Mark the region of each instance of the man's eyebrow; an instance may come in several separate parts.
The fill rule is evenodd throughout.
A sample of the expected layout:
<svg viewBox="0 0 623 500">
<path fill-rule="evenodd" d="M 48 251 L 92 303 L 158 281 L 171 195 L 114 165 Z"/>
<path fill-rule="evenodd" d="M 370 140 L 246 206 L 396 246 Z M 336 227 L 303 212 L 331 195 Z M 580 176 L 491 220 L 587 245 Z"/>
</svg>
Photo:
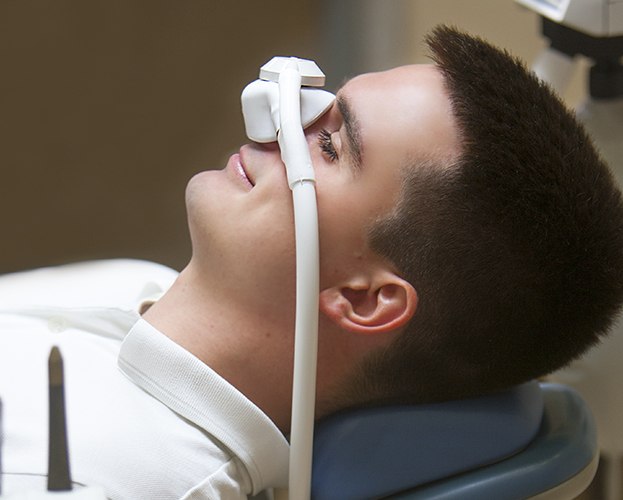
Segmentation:
<svg viewBox="0 0 623 500">
<path fill-rule="evenodd" d="M 348 100 L 343 94 L 338 94 L 336 99 L 337 105 L 345 126 L 348 148 L 355 171 L 359 171 L 361 169 L 362 161 L 362 146 L 360 128 L 358 121 L 355 116 Z"/>
</svg>

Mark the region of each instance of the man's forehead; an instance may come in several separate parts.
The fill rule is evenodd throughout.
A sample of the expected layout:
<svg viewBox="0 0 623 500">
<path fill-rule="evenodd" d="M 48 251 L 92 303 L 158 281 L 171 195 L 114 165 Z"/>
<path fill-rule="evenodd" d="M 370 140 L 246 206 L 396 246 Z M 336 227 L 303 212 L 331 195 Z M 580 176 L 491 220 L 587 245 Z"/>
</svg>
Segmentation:
<svg viewBox="0 0 623 500">
<path fill-rule="evenodd" d="M 348 121 L 354 133 L 348 134 L 351 143 L 359 145 L 352 150 L 359 150 L 363 154 L 366 144 L 371 138 L 397 150 L 409 150 L 409 154 L 430 155 L 433 149 L 438 154 L 441 150 L 452 155 L 460 149 L 457 131 L 442 72 L 436 64 L 414 64 L 390 69 L 385 71 L 363 74 L 344 81 L 337 93 L 336 105 L 342 115 L 347 115 L 352 118 L 344 121 L 348 128 Z M 411 151 L 414 147 L 418 151 Z"/>
<path fill-rule="evenodd" d="M 445 88 L 442 74 L 438 66 L 434 64 L 412 64 L 377 72 L 364 73 L 353 77 L 345 78 L 336 91 L 336 103 L 345 102 L 353 114 L 357 114 L 361 104 L 365 105 L 367 98 L 379 94 L 384 95 L 384 99 L 390 100 L 398 98 L 397 90 L 404 90 L 411 91 L 417 89 Z"/>
<path fill-rule="evenodd" d="M 343 80 L 336 89 L 335 93 L 337 94 L 343 91 L 347 87 L 352 84 L 367 80 L 371 77 L 392 78 L 392 77 L 401 78 L 407 78 L 416 74 L 434 72 L 440 74 L 439 68 L 436 64 L 430 63 L 419 63 L 417 64 L 409 64 L 378 71 L 362 73 L 358 75 L 346 77 Z"/>
<path fill-rule="evenodd" d="M 412 64 L 397 67 L 382 71 L 365 73 L 352 77 L 345 78 L 335 92 L 337 104 L 346 103 L 352 114 L 356 114 L 360 105 L 365 104 L 367 97 L 378 93 L 386 95 L 387 102 L 399 97 L 394 91 L 407 89 L 408 93 L 417 89 L 444 89 L 443 76 L 438 66 L 434 64 Z"/>
</svg>

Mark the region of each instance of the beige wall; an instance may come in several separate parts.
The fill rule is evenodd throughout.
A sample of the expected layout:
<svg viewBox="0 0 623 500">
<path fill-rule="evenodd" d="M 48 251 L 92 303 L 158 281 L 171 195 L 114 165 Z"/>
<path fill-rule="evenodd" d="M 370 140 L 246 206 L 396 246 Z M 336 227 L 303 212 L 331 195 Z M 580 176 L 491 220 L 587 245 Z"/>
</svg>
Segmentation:
<svg viewBox="0 0 623 500">
<path fill-rule="evenodd" d="M 0 2 L 0 170 L 2 178 L 0 201 L 0 272 L 89 258 L 132 257 L 153 259 L 180 268 L 189 256 L 184 206 L 184 186 L 191 175 L 201 169 L 222 167 L 226 158 L 244 139 L 238 96 L 245 83 L 256 78 L 259 65 L 276 53 L 315 57 L 311 36 L 316 14 L 311 2 L 284 0 L 177 0 L 23 0 Z"/>
</svg>

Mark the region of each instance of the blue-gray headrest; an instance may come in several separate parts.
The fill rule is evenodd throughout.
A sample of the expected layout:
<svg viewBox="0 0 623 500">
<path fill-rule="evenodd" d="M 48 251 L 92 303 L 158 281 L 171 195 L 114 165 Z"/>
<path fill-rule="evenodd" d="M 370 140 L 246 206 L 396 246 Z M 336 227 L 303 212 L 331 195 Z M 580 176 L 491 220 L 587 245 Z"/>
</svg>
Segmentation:
<svg viewBox="0 0 623 500">
<path fill-rule="evenodd" d="M 338 500 L 381 497 L 501 460 L 522 450 L 535 436 L 540 426 L 543 410 L 543 398 L 538 382 L 529 382 L 503 392 L 477 398 L 436 404 L 371 408 L 337 414 L 319 422 L 316 426 L 314 448 L 312 497 L 317 500 L 334 499 Z"/>
</svg>

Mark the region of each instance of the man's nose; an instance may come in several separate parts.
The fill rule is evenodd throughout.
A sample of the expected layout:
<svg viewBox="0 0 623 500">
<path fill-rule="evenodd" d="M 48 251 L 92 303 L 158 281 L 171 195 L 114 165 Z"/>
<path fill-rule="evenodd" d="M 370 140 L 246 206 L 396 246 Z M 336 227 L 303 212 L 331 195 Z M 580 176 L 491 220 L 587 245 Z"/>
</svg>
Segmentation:
<svg viewBox="0 0 623 500">
<path fill-rule="evenodd" d="M 279 152 L 279 146 L 277 142 L 273 141 L 274 142 L 262 143 L 254 143 L 258 148 L 263 150 L 267 152 Z"/>
</svg>

